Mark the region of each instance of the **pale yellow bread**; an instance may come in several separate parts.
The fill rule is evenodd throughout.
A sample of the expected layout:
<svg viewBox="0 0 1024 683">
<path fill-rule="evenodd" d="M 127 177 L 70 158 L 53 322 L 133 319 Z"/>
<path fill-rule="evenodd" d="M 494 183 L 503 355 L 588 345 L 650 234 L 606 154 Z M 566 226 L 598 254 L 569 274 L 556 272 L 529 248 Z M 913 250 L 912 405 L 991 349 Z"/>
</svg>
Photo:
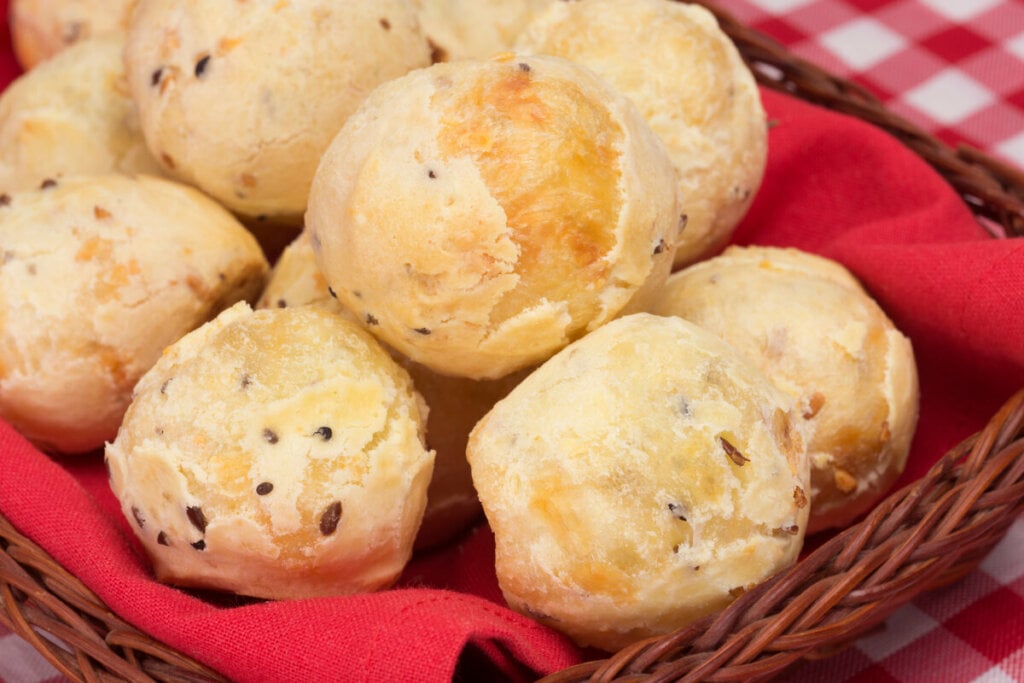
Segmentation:
<svg viewBox="0 0 1024 683">
<path fill-rule="evenodd" d="M 721 255 L 673 275 L 653 313 L 681 316 L 715 333 L 747 357 L 796 400 L 804 423 L 810 428 L 811 500 L 810 531 L 846 526 L 875 503 L 903 471 L 917 421 L 919 396 L 917 372 L 912 345 L 847 270 L 834 261 L 793 249 L 758 247 L 730 247 Z"/>
<path fill-rule="evenodd" d="M 512 48 L 519 34 L 532 17 L 556 0 L 414 0 L 423 31 L 433 47 L 435 61 L 449 61 L 471 58 L 488 58 L 495 54 Z"/>
<path fill-rule="evenodd" d="M 393 356 L 409 373 L 417 390 L 423 397 L 429 408 L 426 430 L 427 446 L 435 451 L 435 464 L 427 496 L 427 504 L 415 545 L 417 549 L 432 548 L 447 542 L 480 518 L 481 510 L 465 455 L 466 441 L 475 423 L 529 371 L 521 371 L 497 380 L 473 380 L 439 374 L 392 351 Z M 256 308 L 279 308 L 311 304 L 319 305 L 355 321 L 355 315 L 330 296 L 326 282 L 316 266 L 308 236 L 304 233 L 282 251 Z"/>
<path fill-rule="evenodd" d="M 425 409 L 409 378 L 368 333 L 347 320 L 315 306 L 253 311 L 240 303 L 174 344 L 142 379 L 116 440 L 105 449 L 113 492 L 153 562 L 158 579 L 175 584 L 219 589 L 264 598 L 283 599 L 366 592 L 390 586 L 408 561 L 423 509 L 434 456 L 421 443 Z"/>
<path fill-rule="evenodd" d="M 572 2 L 554 2 L 525 28 L 516 45 L 518 51 L 561 56 L 585 64 L 630 98 L 666 145 L 679 175 L 682 209 L 688 218 L 675 255 L 676 266 L 692 263 L 715 253 L 727 243 L 740 219 L 745 215 L 760 185 L 765 168 L 767 152 L 767 122 L 755 80 L 728 36 L 720 29 L 713 15 L 701 6 L 665 0 L 580 0 Z"/>
<path fill-rule="evenodd" d="M 77 43 L 14 81 L 0 96 L 0 193 L 35 188 L 46 178 L 57 179 L 68 175 L 110 173 L 160 173 L 159 166 L 149 153 L 141 132 L 136 111 L 128 93 L 122 60 L 123 38 L 99 38 Z"/>
<path fill-rule="evenodd" d="M 73 44 L 92 38 L 125 35 L 135 0 L 11 0 L 9 7 L 9 20 L 14 51 L 20 65 L 27 71 Z"/>
<path fill-rule="evenodd" d="M 163 348 L 240 299 L 256 299 L 269 267 L 253 237 L 224 209 L 194 189 L 158 178 L 111 175 L 68 178 L 40 189 L 6 195 L 0 205 L 0 415 L 44 449 L 79 453 L 96 449 L 115 435 L 137 379 L 158 359 Z"/>
<path fill-rule="evenodd" d="M 132 18 L 125 56 L 129 85 L 140 114 L 144 136 L 154 156 L 175 176 L 202 189 L 231 209 L 247 216 L 286 217 L 298 223 L 305 208 L 309 185 L 321 154 L 348 116 L 374 87 L 411 69 L 429 64 L 429 46 L 420 31 L 411 0 L 309 0 L 302 2 L 209 2 L 170 0 L 141 0 Z"/>
<path fill-rule="evenodd" d="M 303 231 L 282 250 L 271 271 L 265 287 L 256 304 L 256 309 L 275 308 L 283 308 L 314 303 L 325 305 L 331 310 L 355 320 L 355 316 L 342 307 L 330 294 L 326 280 L 317 268 L 308 234 Z"/>
<path fill-rule="evenodd" d="M 799 421 L 790 398 L 717 337 L 679 318 L 636 314 L 613 321 L 559 352 L 515 388 L 473 429 L 468 450 L 473 479 L 496 540 L 496 571 L 509 606 L 573 637 L 578 643 L 615 651 L 639 639 L 668 632 L 725 606 L 740 593 L 794 562 L 803 543 L 808 511 L 808 463 Z"/>
<path fill-rule="evenodd" d="M 574 339 L 628 311 L 642 307 L 668 276 L 680 220 L 675 175 L 664 147 L 628 101 L 590 71 L 568 61 L 550 57 L 519 57 L 507 52 L 489 61 L 469 60 L 436 64 L 380 86 L 347 122 L 322 159 L 312 187 L 306 225 L 320 270 L 341 302 L 370 325 L 375 334 L 400 353 L 440 373 L 491 380 L 538 363 Z"/>
</svg>

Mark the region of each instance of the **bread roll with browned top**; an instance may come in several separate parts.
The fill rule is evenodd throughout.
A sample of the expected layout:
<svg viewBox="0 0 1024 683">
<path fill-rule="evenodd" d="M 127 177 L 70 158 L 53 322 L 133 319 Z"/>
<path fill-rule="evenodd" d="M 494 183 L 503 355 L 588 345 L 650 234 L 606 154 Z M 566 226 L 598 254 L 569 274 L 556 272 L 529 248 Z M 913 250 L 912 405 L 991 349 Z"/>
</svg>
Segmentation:
<svg viewBox="0 0 1024 683">
<path fill-rule="evenodd" d="M 672 631 L 725 606 L 737 595 L 794 562 L 802 545 L 808 512 L 808 466 L 799 417 L 790 398 L 775 388 L 759 371 L 718 338 L 681 319 L 638 314 L 615 320 L 562 350 L 522 382 L 479 423 L 471 435 L 468 454 L 473 478 L 496 539 L 496 571 L 509 606 L 573 637 L 578 643 L 616 651 L 639 639 Z"/>
<path fill-rule="evenodd" d="M 21 66 L 28 70 L 70 46 L 91 38 L 112 37 L 123 37 L 126 33 L 132 10 L 137 0 L 11 0 L 9 7 L 10 28 L 14 51 Z"/>
<path fill-rule="evenodd" d="M 369 335 L 354 324 L 317 306 L 256 311 L 241 303 L 173 345 L 140 382 L 117 438 L 105 451 L 113 488 L 129 521 L 152 560 L 159 580 L 175 584 L 219 589 L 262 598 L 298 598 L 372 591 L 392 584 L 408 560 L 423 511 L 434 456 L 421 443 L 425 409 L 408 376 Z"/>
<path fill-rule="evenodd" d="M 668 276 L 680 221 L 674 173 L 663 146 L 628 101 L 590 71 L 569 61 L 548 57 L 518 57 L 508 52 L 492 60 L 440 63 L 380 86 L 346 124 L 321 161 L 311 192 L 307 224 L 319 268 L 336 296 L 379 337 L 407 357 L 441 373 L 480 379 L 497 378 L 541 361 L 566 344 L 631 309 L 642 307 Z"/>
<path fill-rule="evenodd" d="M 173 176 L 197 186 L 240 215 L 289 218 L 299 224 L 317 162 L 340 127 L 367 94 L 380 83 L 430 63 L 430 51 L 410 0 L 306 0 L 302 2 L 252 2 L 181 0 L 140 0 L 132 19 L 125 56 L 129 84 L 140 113 L 144 135 L 153 154 Z"/>
<path fill-rule="evenodd" d="M 155 363 L 163 348 L 240 299 L 255 299 L 269 267 L 253 237 L 224 209 L 194 189 L 157 178 L 114 176 L 78 177 L 48 182 L 40 189 L 0 196 L 0 416 L 44 449 L 73 453 L 94 450 L 115 435 L 137 379 Z"/>
<path fill-rule="evenodd" d="M 160 173 L 160 167 L 150 154 L 143 138 L 135 108 L 128 93 L 122 60 L 123 38 L 105 38 L 79 42 L 15 80 L 0 96 L 0 193 L 38 187 L 42 181 L 71 175 L 113 173 Z"/>
<path fill-rule="evenodd" d="M 526 375 L 528 369 L 496 380 L 475 380 L 441 375 L 392 351 L 393 358 L 409 372 L 415 386 L 429 407 L 426 430 L 427 446 L 435 452 L 435 464 L 427 495 L 427 504 L 415 545 L 416 549 L 432 548 L 447 542 L 480 518 L 481 510 L 465 454 L 469 433 L 478 421 Z M 303 233 L 285 249 L 273 269 L 266 288 L 260 298 L 257 308 L 278 308 L 315 304 L 356 321 L 355 315 L 330 296 L 325 280 L 317 268 L 307 234 Z"/>
<path fill-rule="evenodd" d="M 810 428 L 811 502 L 810 531 L 846 526 L 871 507 L 903 472 L 917 420 L 919 397 L 917 371 L 911 344 L 847 270 L 834 261 L 793 249 L 761 247 L 730 247 L 721 255 L 673 275 L 653 312 L 683 317 L 715 333 L 751 360 L 798 403 L 802 421 Z"/>
<path fill-rule="evenodd" d="M 754 78 L 728 36 L 720 29 L 714 16 L 701 6 L 666 0 L 580 0 L 572 2 L 554 2 L 525 28 L 516 45 L 518 51 L 561 56 L 588 66 L 635 102 L 646 121 L 665 143 L 679 176 L 682 206 L 687 219 L 675 257 L 676 266 L 694 263 L 722 249 L 751 204 L 763 177 L 767 154 L 767 121 Z"/>
</svg>

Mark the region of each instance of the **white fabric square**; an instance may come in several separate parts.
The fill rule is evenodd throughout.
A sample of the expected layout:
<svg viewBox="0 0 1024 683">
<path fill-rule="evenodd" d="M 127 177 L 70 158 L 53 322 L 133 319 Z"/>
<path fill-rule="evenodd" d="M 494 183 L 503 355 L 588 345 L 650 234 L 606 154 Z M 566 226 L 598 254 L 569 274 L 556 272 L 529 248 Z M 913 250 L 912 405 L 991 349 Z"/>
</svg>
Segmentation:
<svg viewBox="0 0 1024 683">
<path fill-rule="evenodd" d="M 1024 564 L 1020 560 L 1020 548 L 1024 547 L 1024 518 L 1018 517 L 1007 531 L 1006 535 L 980 564 L 981 570 L 1004 585 L 1009 584 L 1024 575 Z M 1024 154 L 1024 131 L 1014 138 L 1019 138 L 1020 152 Z"/>
<path fill-rule="evenodd" d="M 995 99 L 994 94 L 958 69 L 950 68 L 941 72 L 907 92 L 902 99 L 919 109 L 941 124 L 950 125 L 958 123 L 992 103 Z"/>
<path fill-rule="evenodd" d="M 755 5 L 772 14 L 781 14 L 812 3 L 817 0 L 752 0 Z"/>
<path fill-rule="evenodd" d="M 937 13 L 951 19 L 955 22 L 962 22 L 985 12 L 999 4 L 1003 0 L 920 0 L 921 4 L 925 5 Z"/>
<path fill-rule="evenodd" d="M 995 146 L 996 152 L 1002 155 L 1016 164 L 1019 168 L 1024 168 L 1024 132 L 1022 132 Z M 1020 546 L 1007 553 L 1008 560 L 1016 560 L 1019 564 L 1021 555 Z"/>
<path fill-rule="evenodd" d="M 880 661 L 911 643 L 939 626 L 938 622 L 920 610 L 912 604 L 908 604 L 894 613 L 886 620 L 884 628 L 880 631 L 861 638 L 855 646 L 875 662 Z"/>
<path fill-rule="evenodd" d="M 1005 41 L 1004 46 L 1006 50 L 1023 60 L 1024 60 L 1024 32 L 1021 33 Z"/>
<path fill-rule="evenodd" d="M 886 59 L 905 47 L 906 41 L 902 36 L 876 20 L 866 17 L 862 17 L 839 26 L 822 34 L 819 38 L 819 42 L 853 68 L 860 70 L 865 70 Z"/>
<path fill-rule="evenodd" d="M 14 635 L 0 636 L 0 681 L 6 681 L 22 683 L 35 683 L 49 679 L 58 675 L 55 669 L 31 645 Z"/>
<path fill-rule="evenodd" d="M 972 683 L 1016 683 L 1016 679 L 1008 674 L 999 667 L 997 666 L 987 671 L 983 674 L 973 679 Z"/>
</svg>

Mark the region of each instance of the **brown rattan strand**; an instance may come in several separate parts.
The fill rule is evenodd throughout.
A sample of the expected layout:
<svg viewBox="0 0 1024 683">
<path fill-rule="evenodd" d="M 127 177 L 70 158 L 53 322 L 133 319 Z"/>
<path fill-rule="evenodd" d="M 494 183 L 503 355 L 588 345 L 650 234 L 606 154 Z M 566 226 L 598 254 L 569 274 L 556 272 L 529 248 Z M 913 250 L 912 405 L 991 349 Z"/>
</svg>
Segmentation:
<svg viewBox="0 0 1024 683">
<path fill-rule="evenodd" d="M 828 656 L 858 636 L 875 628 L 892 612 L 922 592 L 961 578 L 978 564 L 1024 508 L 1024 390 L 1009 401 L 986 428 L 951 451 L 921 480 L 887 498 L 862 522 L 835 536 L 792 568 L 739 597 L 729 608 L 677 633 L 637 643 L 606 659 L 582 664 L 545 678 L 548 683 L 575 681 L 749 681 L 769 678 L 801 659 Z M 34 646 L 64 675 L 79 681 L 224 681 L 222 676 L 129 625 L 114 614 L 93 593 L 0 515 L 0 622 Z M 862 86 L 831 75 L 706 3 L 713 10 L 763 85 L 865 120 L 894 135 L 942 174 L 994 237 L 1024 236 L 1024 174 L 970 147 L 952 148 L 888 110 Z"/>
<path fill-rule="evenodd" d="M 35 544 L 16 530 L 4 516 L 0 515 L 0 619 L 10 630 L 30 643 L 61 673 L 74 680 L 190 683 L 200 681 L 225 681 L 222 676 L 133 628 L 113 613 L 86 587 Z"/>
</svg>

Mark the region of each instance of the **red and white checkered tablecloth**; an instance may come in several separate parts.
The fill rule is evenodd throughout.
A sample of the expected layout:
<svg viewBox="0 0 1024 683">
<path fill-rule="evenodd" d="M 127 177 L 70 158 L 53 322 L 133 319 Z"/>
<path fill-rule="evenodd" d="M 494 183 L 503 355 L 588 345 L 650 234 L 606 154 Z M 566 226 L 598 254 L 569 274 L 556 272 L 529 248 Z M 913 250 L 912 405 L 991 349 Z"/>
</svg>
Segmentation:
<svg viewBox="0 0 1024 683">
<path fill-rule="evenodd" d="M 1024 167 L 1024 3 L 1020 0 L 717 0 L 717 4 L 747 25 L 766 33 L 791 49 L 796 54 L 835 74 L 858 81 L 879 96 L 891 109 L 950 144 L 964 142 Z"/>
<path fill-rule="evenodd" d="M 748 25 L 767 33 L 800 55 L 838 75 L 856 80 L 877 94 L 892 109 L 951 144 L 965 142 L 1024 168 L 1024 0 L 718 0 L 717 4 Z M 883 627 L 832 658 L 800 665 L 783 679 L 800 683 L 816 681 L 844 682 L 1024 681 L 1024 517 L 1012 526 L 1007 537 L 975 572 L 953 586 L 927 594 L 894 614 Z M 34 683 L 63 680 L 33 648 L 0 626 L 0 683 Z"/>
</svg>

